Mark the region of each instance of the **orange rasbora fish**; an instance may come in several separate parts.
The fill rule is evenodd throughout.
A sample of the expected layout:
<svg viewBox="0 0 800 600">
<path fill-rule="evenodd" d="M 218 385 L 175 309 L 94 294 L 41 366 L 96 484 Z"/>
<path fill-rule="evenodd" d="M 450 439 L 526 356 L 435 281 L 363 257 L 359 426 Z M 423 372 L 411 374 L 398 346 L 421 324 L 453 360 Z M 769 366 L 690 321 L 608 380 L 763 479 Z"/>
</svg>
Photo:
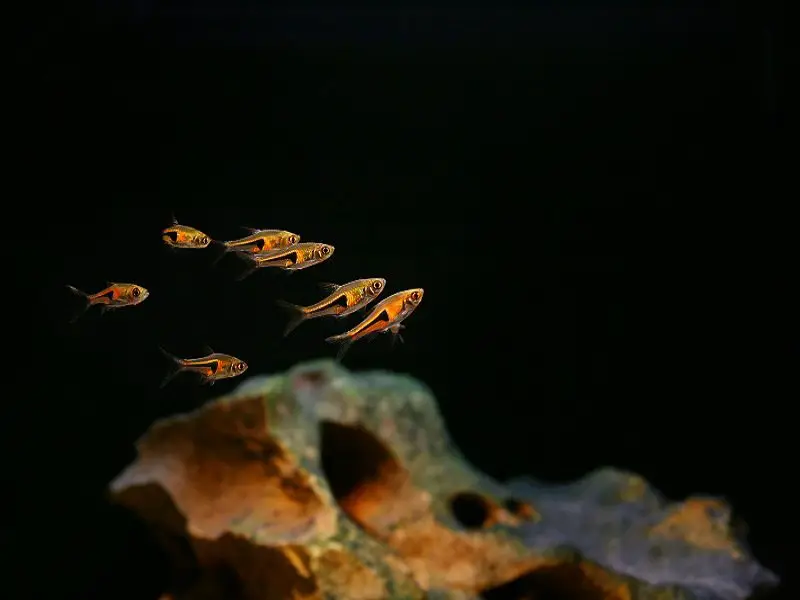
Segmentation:
<svg viewBox="0 0 800 600">
<path fill-rule="evenodd" d="M 415 288 L 396 293 L 386 298 L 376 305 L 365 319 L 347 332 L 326 338 L 326 342 L 341 344 L 337 356 L 337 360 L 341 359 L 346 351 L 352 343 L 362 338 L 380 333 L 390 332 L 402 341 L 399 331 L 405 327 L 400 323 L 407 318 L 417 307 L 421 301 L 424 293 L 423 288 Z"/>
<path fill-rule="evenodd" d="M 84 300 L 84 304 L 79 312 L 70 321 L 76 321 L 89 307 L 99 305 L 101 314 L 108 310 L 123 307 L 137 305 L 146 299 L 149 295 L 149 291 L 141 285 L 129 283 L 108 283 L 108 287 L 94 294 L 88 294 L 72 286 L 66 285 L 69 290 Z"/>
<path fill-rule="evenodd" d="M 179 224 L 173 216 L 171 225 L 162 231 L 162 240 L 169 246 L 173 248 L 205 248 L 209 246 L 212 241 L 210 237 L 201 231 L 191 227 Z"/>
<path fill-rule="evenodd" d="M 299 235 L 285 230 L 244 228 L 250 232 L 248 236 L 236 240 L 221 242 L 226 248 L 226 252 L 233 250 L 254 253 L 262 253 L 281 248 L 285 248 L 299 243 L 301 239 Z"/>
<path fill-rule="evenodd" d="M 353 281 L 340 286 L 332 283 L 325 283 L 319 284 L 325 289 L 331 292 L 329 296 L 310 306 L 300 306 L 279 300 L 277 304 L 292 314 L 285 330 L 284 335 L 288 334 L 304 321 L 315 318 L 327 316 L 342 317 L 349 315 L 358 310 L 364 308 L 381 294 L 385 287 L 386 280 L 382 278 L 367 278 Z"/>
<path fill-rule="evenodd" d="M 162 382 L 161 387 L 165 386 L 173 377 L 182 372 L 192 372 L 198 374 L 204 383 L 211 385 L 217 380 L 235 377 L 241 375 L 247 370 L 248 366 L 244 361 L 233 356 L 214 352 L 209 349 L 208 355 L 199 358 L 181 359 L 160 348 L 161 352 L 173 363 L 173 369 Z"/>
<path fill-rule="evenodd" d="M 285 230 L 243 228 L 249 232 L 249 236 L 230 241 L 223 241 L 215 242 L 215 244 L 223 247 L 223 251 L 214 261 L 214 263 L 218 262 L 227 253 L 233 251 L 256 254 L 269 252 L 273 250 L 289 247 L 299 243 L 301 239 L 299 235 Z"/>
<path fill-rule="evenodd" d="M 328 259 L 333 255 L 335 248 L 331 245 L 314 242 L 306 242 L 293 245 L 287 248 L 279 249 L 264 253 L 251 254 L 241 253 L 235 254 L 245 259 L 249 264 L 248 268 L 238 279 L 242 280 L 258 268 L 277 267 L 290 272 L 305 269 L 320 263 Z"/>
</svg>

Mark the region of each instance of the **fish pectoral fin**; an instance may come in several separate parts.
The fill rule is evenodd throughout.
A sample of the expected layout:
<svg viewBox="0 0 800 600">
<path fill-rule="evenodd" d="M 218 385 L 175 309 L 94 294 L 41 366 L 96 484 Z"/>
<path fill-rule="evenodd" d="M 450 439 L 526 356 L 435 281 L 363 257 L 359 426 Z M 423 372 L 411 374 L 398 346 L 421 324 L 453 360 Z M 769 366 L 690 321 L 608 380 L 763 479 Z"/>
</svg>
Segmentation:
<svg viewBox="0 0 800 600">
<path fill-rule="evenodd" d="M 404 340 L 402 336 L 399 332 L 406 327 L 401 324 L 397 324 L 393 326 L 386 330 L 392 334 L 391 339 L 391 346 L 394 346 L 398 340 L 402 343 L 404 343 Z"/>
<path fill-rule="evenodd" d="M 337 284 L 329 282 L 318 282 L 318 286 L 324 291 L 333 292 L 339 289 L 340 286 Z"/>
</svg>

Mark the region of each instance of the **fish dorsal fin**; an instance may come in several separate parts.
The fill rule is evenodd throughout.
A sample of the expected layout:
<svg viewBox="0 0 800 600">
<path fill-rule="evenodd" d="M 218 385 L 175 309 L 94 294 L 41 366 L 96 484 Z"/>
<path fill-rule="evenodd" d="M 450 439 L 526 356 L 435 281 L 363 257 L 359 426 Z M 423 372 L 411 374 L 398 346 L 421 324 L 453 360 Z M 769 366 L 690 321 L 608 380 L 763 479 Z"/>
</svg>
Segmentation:
<svg viewBox="0 0 800 600">
<path fill-rule="evenodd" d="M 202 347 L 204 352 L 209 356 L 215 354 L 214 350 L 207 344 L 203 344 Z"/>
<path fill-rule="evenodd" d="M 109 281 L 106 281 L 106 287 L 113 287 L 119 285 L 115 282 Z"/>
<path fill-rule="evenodd" d="M 179 224 L 174 214 L 174 212 L 171 212 L 170 215 L 170 224 L 173 225 L 177 225 Z"/>
<path fill-rule="evenodd" d="M 340 288 L 341 286 L 335 283 L 327 282 L 319 282 L 318 284 L 321 289 L 328 292 L 334 292 Z"/>
<path fill-rule="evenodd" d="M 240 228 L 242 229 L 250 234 L 255 234 L 261 231 L 261 229 L 250 227 L 244 227 L 244 226 Z"/>
</svg>

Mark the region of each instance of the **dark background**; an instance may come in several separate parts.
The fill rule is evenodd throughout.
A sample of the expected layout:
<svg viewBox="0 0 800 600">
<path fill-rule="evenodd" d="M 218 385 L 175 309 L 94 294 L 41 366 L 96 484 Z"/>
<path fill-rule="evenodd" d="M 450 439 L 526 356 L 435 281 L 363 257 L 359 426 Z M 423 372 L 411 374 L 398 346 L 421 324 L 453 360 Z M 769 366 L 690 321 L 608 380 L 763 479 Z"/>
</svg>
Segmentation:
<svg viewBox="0 0 800 600">
<path fill-rule="evenodd" d="M 27 580 L 34 597 L 111 598 L 156 598 L 164 575 L 161 561 L 134 518 L 104 503 L 104 487 L 134 457 L 133 444 L 155 418 L 190 409 L 232 387 L 230 382 L 203 389 L 184 377 L 159 391 L 165 368 L 158 345 L 182 356 L 200 356 L 205 344 L 248 360 L 251 374 L 279 372 L 299 361 L 336 353 L 322 338 L 340 330 L 342 323 L 316 320 L 283 340 L 284 317 L 274 300 L 308 303 L 321 297 L 315 283 L 383 275 L 391 292 L 422 285 L 427 295 L 404 332 L 406 343 L 391 348 L 388 338 L 354 346 L 344 361 L 352 369 L 382 368 L 411 373 L 433 387 L 456 442 L 475 465 L 500 479 L 527 474 L 553 482 L 571 480 L 605 464 L 640 472 L 672 499 L 702 492 L 727 497 L 750 527 L 750 540 L 760 562 L 784 575 L 788 545 L 781 519 L 788 514 L 789 403 L 772 350 L 787 344 L 775 330 L 777 303 L 765 303 L 767 277 L 753 251 L 759 244 L 761 207 L 774 182 L 782 52 L 777 12 L 740 13 L 731 8 L 638 7 L 621 1 L 559 8 L 551 1 L 529 9 L 281 9 L 207 2 L 202 8 L 169 3 L 118 3 L 115 8 L 81 7 L 40 14 L 15 54 L 24 82 L 18 116 L 23 185 L 13 204 L 27 224 L 12 235 L 25 249 L 11 269 L 29 279 L 19 304 L 36 306 L 35 315 L 7 314 L 9 326 L 26 327 L 33 345 L 24 401 L 6 404 L 7 469 L 24 479 L 12 499 L 37 515 L 8 521 L 7 530 L 26 540 L 17 556 L 29 564 L 48 559 L 47 576 Z M 332 260 L 293 276 L 261 271 L 237 284 L 235 259 L 227 258 L 212 269 L 213 251 L 169 252 L 159 240 L 171 214 L 219 239 L 240 237 L 242 226 L 286 229 L 337 246 Z M 99 317 L 93 310 L 72 327 L 65 323 L 74 304 L 64 284 L 95 292 L 109 280 L 140 282 L 153 296 L 140 306 Z M 47 540 L 46 559 L 36 552 L 34 539 Z"/>
</svg>

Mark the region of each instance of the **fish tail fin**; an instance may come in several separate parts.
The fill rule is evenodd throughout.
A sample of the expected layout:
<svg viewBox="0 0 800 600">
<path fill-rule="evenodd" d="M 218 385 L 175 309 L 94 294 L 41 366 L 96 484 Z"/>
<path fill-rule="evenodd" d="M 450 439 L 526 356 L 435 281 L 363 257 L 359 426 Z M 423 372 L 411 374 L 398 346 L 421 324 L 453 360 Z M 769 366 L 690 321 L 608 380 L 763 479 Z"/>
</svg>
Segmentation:
<svg viewBox="0 0 800 600">
<path fill-rule="evenodd" d="M 278 299 L 275 303 L 282 309 L 289 314 L 289 319 L 284 330 L 284 337 L 288 336 L 296 328 L 307 318 L 305 309 L 301 306 Z"/>
<path fill-rule="evenodd" d="M 221 241 L 215 240 L 211 240 L 210 247 L 214 248 L 217 252 L 217 256 L 212 260 L 211 265 L 212 267 L 216 266 L 219 262 L 231 249 L 226 243 Z"/>
<path fill-rule="evenodd" d="M 163 388 L 178 374 L 183 370 L 183 366 L 179 358 L 173 355 L 161 347 L 158 347 L 160 351 L 170 363 L 170 369 L 162 380 L 159 387 Z"/>
<path fill-rule="evenodd" d="M 344 356 L 349 349 L 353 342 L 352 338 L 344 334 L 340 334 L 326 338 L 325 341 L 332 344 L 339 344 L 339 346 L 336 357 L 336 362 L 341 362 Z"/>
<path fill-rule="evenodd" d="M 82 300 L 82 304 L 73 313 L 69 322 L 72 323 L 78 320 L 86 311 L 91 305 L 91 300 L 88 294 L 70 285 L 66 285 L 66 288 L 74 295 Z"/>
<path fill-rule="evenodd" d="M 258 267 L 258 262 L 248 254 L 241 252 L 234 252 L 234 255 L 247 263 L 247 265 L 241 274 L 235 278 L 237 282 L 238 281 L 242 281 L 253 273 Z"/>
</svg>

